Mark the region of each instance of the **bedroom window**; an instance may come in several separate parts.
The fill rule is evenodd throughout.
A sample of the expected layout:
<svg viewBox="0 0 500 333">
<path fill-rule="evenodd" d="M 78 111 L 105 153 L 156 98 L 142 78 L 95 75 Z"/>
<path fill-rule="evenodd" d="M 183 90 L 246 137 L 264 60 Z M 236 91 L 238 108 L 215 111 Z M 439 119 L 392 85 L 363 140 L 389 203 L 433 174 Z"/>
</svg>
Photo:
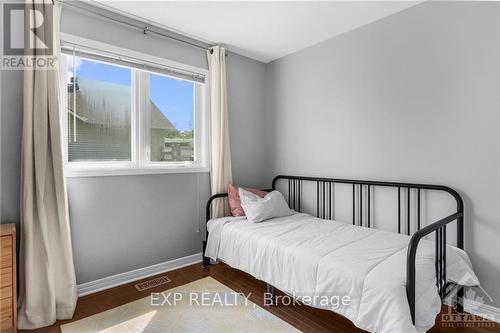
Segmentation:
<svg viewBox="0 0 500 333">
<path fill-rule="evenodd" d="M 132 161 L 131 151 L 132 143 L 131 139 L 132 69 L 116 66 L 75 56 L 67 57 L 67 81 L 65 85 L 67 96 L 67 124 L 67 156 L 68 162 L 118 161 Z"/>
<path fill-rule="evenodd" d="M 195 160 L 194 151 L 194 125 L 196 100 L 195 95 L 195 83 L 176 79 L 167 76 L 150 73 L 148 82 L 149 86 L 149 101 L 148 105 L 149 111 L 149 134 L 150 162 L 192 162 Z"/>
<path fill-rule="evenodd" d="M 146 55 L 140 55 L 134 52 L 130 58 L 126 56 L 127 51 L 121 49 L 118 53 L 87 48 L 68 43 L 62 43 L 63 47 L 61 78 L 63 82 L 61 92 L 65 112 L 62 112 L 65 138 L 65 167 L 67 176 L 107 175 L 192 172 L 207 171 L 205 158 L 206 154 L 205 96 L 204 71 L 197 72 L 169 67 Z"/>
</svg>

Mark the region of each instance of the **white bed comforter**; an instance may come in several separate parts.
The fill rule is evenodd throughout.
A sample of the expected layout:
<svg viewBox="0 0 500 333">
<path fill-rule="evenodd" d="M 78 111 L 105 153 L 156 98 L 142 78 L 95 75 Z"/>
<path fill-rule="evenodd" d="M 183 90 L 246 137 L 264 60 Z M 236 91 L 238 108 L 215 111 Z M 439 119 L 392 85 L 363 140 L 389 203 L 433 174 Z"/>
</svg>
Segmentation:
<svg viewBox="0 0 500 333">
<path fill-rule="evenodd" d="M 434 263 L 434 242 L 422 240 L 417 251 L 416 328 L 412 323 L 406 293 L 406 256 L 409 236 L 357 226 L 336 221 L 324 220 L 305 214 L 296 214 L 291 216 L 273 219 L 260 223 L 249 223 L 243 218 L 226 217 L 209 221 L 208 226 L 209 235 L 206 256 L 214 260 L 220 260 L 235 268 L 240 269 L 298 299 L 312 300 L 311 306 L 329 309 L 346 317 L 360 328 L 373 332 L 398 332 L 405 333 L 425 331 L 434 325 L 436 315 L 440 312 L 441 302 L 437 292 Z M 479 285 L 466 253 L 454 247 L 447 246 L 447 279 L 466 285 Z M 348 305 L 325 303 L 321 295 L 341 297 L 348 296 L 351 301 Z"/>
</svg>

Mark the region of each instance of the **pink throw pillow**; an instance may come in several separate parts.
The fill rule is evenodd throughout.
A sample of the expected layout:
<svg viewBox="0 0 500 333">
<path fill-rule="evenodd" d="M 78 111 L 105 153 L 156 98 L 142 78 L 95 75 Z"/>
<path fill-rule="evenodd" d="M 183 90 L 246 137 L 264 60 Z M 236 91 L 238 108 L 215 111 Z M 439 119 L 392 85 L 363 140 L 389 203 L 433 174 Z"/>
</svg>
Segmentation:
<svg viewBox="0 0 500 333">
<path fill-rule="evenodd" d="M 239 193 L 239 188 L 230 183 L 228 186 L 228 202 L 231 212 L 232 216 L 245 216 L 245 212 L 241 206 L 241 203 Z M 265 197 L 268 193 L 268 192 L 256 189 L 250 188 L 242 188 L 261 197 Z"/>
</svg>

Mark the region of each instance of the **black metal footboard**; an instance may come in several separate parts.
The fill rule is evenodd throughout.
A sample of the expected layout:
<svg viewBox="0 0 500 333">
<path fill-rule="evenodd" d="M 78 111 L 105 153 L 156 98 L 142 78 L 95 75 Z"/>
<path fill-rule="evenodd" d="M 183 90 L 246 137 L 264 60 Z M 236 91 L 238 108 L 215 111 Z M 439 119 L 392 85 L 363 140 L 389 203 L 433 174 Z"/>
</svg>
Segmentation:
<svg viewBox="0 0 500 333">
<path fill-rule="evenodd" d="M 436 237 L 435 246 L 436 259 L 435 264 L 438 291 L 442 300 L 448 295 L 449 290 L 448 288 L 449 284 L 446 277 L 446 225 L 456 220 L 462 226 L 458 228 L 463 228 L 463 211 L 455 213 L 437 221 L 419 230 L 412 235 L 408 248 L 407 255 L 407 279 L 406 290 L 413 324 L 415 324 L 415 298 L 416 270 L 415 265 L 417 248 L 419 243 L 422 238 L 434 232 Z M 457 294 L 457 312 L 463 312 L 463 306 L 462 302 L 463 294 L 463 287 L 459 287 Z M 460 244 L 459 248 L 463 248 L 463 244 Z M 462 237 L 457 234 L 457 238 Z"/>
<path fill-rule="evenodd" d="M 407 254 L 406 281 L 406 287 L 408 302 L 413 324 L 415 324 L 415 299 L 416 271 L 415 264 L 417 250 L 420 240 L 431 233 L 435 233 L 435 256 L 436 284 L 441 299 L 445 298 L 450 290 L 446 275 L 446 226 L 456 220 L 456 244 L 458 248 L 463 249 L 464 237 L 464 207 L 462 198 L 455 190 L 449 187 L 440 185 L 391 182 L 358 180 L 327 178 L 280 175 L 275 177 L 272 183 L 272 190 L 276 189 L 279 181 L 285 182 L 283 192 L 291 208 L 299 212 L 303 210 L 304 182 L 315 182 L 316 206 L 315 212 L 317 217 L 325 219 L 335 219 L 335 211 L 333 195 L 336 184 L 345 184 L 352 185 L 352 224 L 371 228 L 375 226 L 372 220 L 373 204 L 373 192 L 375 187 L 388 187 L 397 189 L 397 233 L 411 235 Z M 439 220 L 421 228 L 421 191 L 440 191 L 451 195 L 456 202 L 456 211 L 449 215 Z M 227 197 L 227 193 L 213 195 L 208 201 L 206 208 L 206 217 L 207 223 L 211 216 L 211 203 L 218 198 Z M 463 312 L 463 307 L 461 303 L 463 296 L 463 287 L 459 286 L 457 294 L 457 311 Z M 411 211 L 412 195 L 416 196 L 416 218 L 411 219 Z M 204 267 L 210 264 L 210 260 L 204 256 L 203 261 Z M 402 194 L 404 199 L 406 193 L 406 206 L 402 207 Z M 203 252 L 205 253 L 206 242 L 203 242 Z M 407 220 L 402 222 L 402 216 Z"/>
</svg>

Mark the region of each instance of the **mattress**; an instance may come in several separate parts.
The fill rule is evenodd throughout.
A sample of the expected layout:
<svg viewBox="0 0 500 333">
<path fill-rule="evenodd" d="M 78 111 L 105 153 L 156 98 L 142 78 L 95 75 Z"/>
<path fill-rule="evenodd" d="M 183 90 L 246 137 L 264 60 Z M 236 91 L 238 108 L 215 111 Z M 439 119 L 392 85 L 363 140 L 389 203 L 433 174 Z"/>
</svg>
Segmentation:
<svg viewBox="0 0 500 333">
<path fill-rule="evenodd" d="M 406 256 L 410 236 L 363 227 L 337 221 L 325 220 L 301 213 L 286 217 L 271 219 L 261 223 L 248 223 L 244 217 L 229 217 L 210 220 L 207 225 L 209 234 L 205 256 L 215 260 L 220 260 L 237 269 L 244 271 L 313 307 L 331 310 L 348 318 L 359 328 L 372 332 L 422 332 L 432 327 L 441 307 L 441 301 L 436 288 L 434 242 L 422 240 L 418 248 L 416 260 L 416 326 L 412 324 L 406 293 Z M 447 276 L 449 280 L 464 285 L 479 285 L 466 253 L 458 248 L 447 246 Z M 350 302 L 338 302 L 343 297 Z"/>
</svg>

